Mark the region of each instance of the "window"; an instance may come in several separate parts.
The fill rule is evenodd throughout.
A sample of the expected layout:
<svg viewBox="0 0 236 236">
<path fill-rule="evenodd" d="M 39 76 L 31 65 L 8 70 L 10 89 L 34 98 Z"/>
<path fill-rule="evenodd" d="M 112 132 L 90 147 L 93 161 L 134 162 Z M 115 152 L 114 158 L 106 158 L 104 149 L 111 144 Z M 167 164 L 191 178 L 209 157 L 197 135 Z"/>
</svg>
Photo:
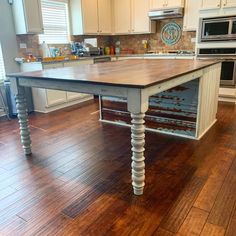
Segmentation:
<svg viewBox="0 0 236 236">
<path fill-rule="evenodd" d="M 44 41 L 49 44 L 62 44 L 69 43 L 69 30 L 68 9 L 68 0 L 41 0 L 42 10 L 43 24 L 44 30 L 44 34 L 39 35 L 39 42 L 42 43 Z"/>
<path fill-rule="evenodd" d="M 3 58 L 1 44 L 0 45 L 0 82 L 2 82 L 5 78 L 5 71 Z"/>
</svg>

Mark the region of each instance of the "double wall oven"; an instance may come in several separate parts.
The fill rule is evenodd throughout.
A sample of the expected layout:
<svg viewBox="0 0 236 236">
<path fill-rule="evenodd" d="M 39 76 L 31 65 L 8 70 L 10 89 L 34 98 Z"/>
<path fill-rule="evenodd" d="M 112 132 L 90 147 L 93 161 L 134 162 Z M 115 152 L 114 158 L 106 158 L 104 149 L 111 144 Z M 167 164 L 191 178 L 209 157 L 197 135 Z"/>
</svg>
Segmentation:
<svg viewBox="0 0 236 236">
<path fill-rule="evenodd" d="M 236 16 L 230 16 L 228 17 L 206 18 L 201 18 L 199 26 L 198 39 L 199 44 L 197 50 L 197 54 L 198 58 L 206 59 L 209 58 L 223 59 L 222 65 L 221 76 L 221 85 L 226 86 L 235 86 L 236 82 Z"/>
</svg>

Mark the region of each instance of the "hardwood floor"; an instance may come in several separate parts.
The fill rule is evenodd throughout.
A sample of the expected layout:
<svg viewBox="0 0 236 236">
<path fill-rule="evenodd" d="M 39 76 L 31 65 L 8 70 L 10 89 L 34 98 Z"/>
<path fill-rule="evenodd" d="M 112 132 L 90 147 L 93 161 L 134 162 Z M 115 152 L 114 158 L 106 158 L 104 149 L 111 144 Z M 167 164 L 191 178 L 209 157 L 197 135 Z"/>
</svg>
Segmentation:
<svg viewBox="0 0 236 236">
<path fill-rule="evenodd" d="M 137 197 L 132 194 L 130 175 L 130 129 L 106 124 L 101 124 L 98 120 L 98 106 L 95 102 L 80 107 L 76 106 L 47 114 L 30 114 L 30 123 L 33 145 L 33 155 L 27 158 L 23 154 L 18 133 L 18 124 L 16 119 L 9 121 L 0 120 L 0 235 L 97 235 L 123 235 L 186 236 L 190 235 L 213 236 L 234 236 L 236 231 L 236 109 L 232 104 L 219 104 L 218 122 L 214 126 L 200 141 L 196 141 L 146 132 L 146 183 L 144 195 Z"/>
</svg>

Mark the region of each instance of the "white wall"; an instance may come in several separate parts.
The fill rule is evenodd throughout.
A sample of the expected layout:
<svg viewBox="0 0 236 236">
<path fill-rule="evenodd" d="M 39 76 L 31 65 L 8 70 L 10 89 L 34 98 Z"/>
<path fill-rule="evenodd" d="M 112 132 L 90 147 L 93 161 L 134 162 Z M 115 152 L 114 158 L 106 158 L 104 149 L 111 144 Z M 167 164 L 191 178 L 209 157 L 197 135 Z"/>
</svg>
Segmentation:
<svg viewBox="0 0 236 236">
<path fill-rule="evenodd" d="M 2 47 L 3 54 L 6 73 L 16 72 L 20 71 L 19 65 L 14 61 L 14 59 L 17 55 L 18 51 L 16 37 L 14 26 L 12 13 L 11 8 L 11 7 L 8 2 L 8 0 L 0 0 L 0 39 Z"/>
<path fill-rule="evenodd" d="M 19 66 L 14 60 L 14 59 L 17 55 L 18 50 L 17 45 L 16 36 L 14 27 L 13 18 L 11 7 L 8 2 L 8 0 L 0 0 L 0 40 L 2 48 L 5 68 L 6 73 L 16 72 L 20 71 L 20 67 Z M 2 104 L 0 104 L 0 109 L 2 106 Z M 0 117 L 2 114 L 0 110 L 0 112 Z"/>
</svg>

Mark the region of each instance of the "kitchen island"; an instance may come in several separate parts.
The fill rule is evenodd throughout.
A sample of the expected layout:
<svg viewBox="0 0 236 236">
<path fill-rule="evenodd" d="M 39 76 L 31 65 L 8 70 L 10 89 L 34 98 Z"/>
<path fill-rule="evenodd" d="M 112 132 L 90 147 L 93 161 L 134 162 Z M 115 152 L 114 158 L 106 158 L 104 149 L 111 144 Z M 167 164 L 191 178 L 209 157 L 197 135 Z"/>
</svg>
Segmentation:
<svg viewBox="0 0 236 236">
<path fill-rule="evenodd" d="M 216 120 L 217 107 L 221 62 L 217 61 L 197 60 L 131 60 L 89 65 L 83 65 L 75 67 L 48 69 L 40 71 L 10 74 L 11 85 L 16 97 L 17 109 L 20 128 L 21 141 L 26 155 L 31 154 L 31 141 L 27 115 L 26 104 L 23 87 L 34 87 L 52 89 L 64 90 L 83 93 L 96 94 L 103 96 L 116 97 L 126 99 L 127 103 L 127 109 L 131 115 L 131 135 L 132 157 L 132 183 L 135 195 L 142 195 L 145 183 L 145 160 L 144 155 L 145 133 L 144 118 L 149 106 L 149 97 L 186 83 L 197 80 L 198 84 L 197 93 L 198 97 L 196 121 L 196 132 L 199 137 L 203 135 L 212 125 Z"/>
</svg>

